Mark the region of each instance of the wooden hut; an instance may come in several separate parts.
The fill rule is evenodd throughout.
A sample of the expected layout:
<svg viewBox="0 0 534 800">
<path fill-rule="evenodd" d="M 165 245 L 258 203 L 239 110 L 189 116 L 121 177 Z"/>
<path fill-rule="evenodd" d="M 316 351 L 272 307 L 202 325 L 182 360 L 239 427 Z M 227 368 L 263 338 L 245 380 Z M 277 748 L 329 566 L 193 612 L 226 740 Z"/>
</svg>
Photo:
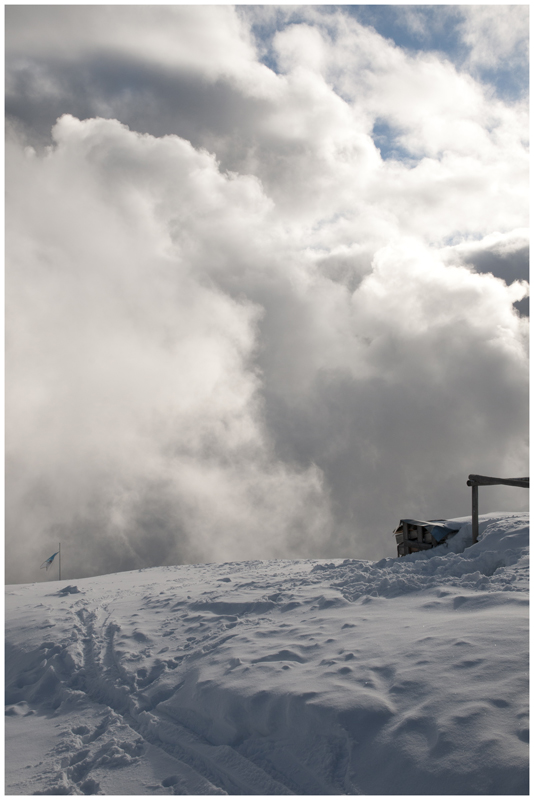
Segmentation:
<svg viewBox="0 0 534 800">
<path fill-rule="evenodd" d="M 428 520 L 402 519 L 393 533 L 395 537 L 397 546 L 397 553 L 398 557 L 407 555 L 411 553 L 433 548 L 444 542 L 449 536 L 457 532 L 460 526 L 452 528 L 446 520 Z"/>
</svg>

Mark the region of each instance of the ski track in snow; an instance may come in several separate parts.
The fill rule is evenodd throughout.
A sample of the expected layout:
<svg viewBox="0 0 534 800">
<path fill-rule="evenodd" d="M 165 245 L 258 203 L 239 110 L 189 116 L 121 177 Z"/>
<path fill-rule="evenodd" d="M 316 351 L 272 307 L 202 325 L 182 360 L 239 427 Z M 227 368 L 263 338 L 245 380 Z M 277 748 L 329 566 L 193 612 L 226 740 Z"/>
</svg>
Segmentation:
<svg viewBox="0 0 534 800">
<path fill-rule="evenodd" d="M 470 548 L 470 524 L 436 550 L 374 562 L 353 560 L 248 562 L 165 567 L 87 579 L 6 587 L 6 792 L 16 794 L 527 794 L 528 786 L 528 514 L 495 514 L 482 517 L 480 542 Z"/>
</svg>

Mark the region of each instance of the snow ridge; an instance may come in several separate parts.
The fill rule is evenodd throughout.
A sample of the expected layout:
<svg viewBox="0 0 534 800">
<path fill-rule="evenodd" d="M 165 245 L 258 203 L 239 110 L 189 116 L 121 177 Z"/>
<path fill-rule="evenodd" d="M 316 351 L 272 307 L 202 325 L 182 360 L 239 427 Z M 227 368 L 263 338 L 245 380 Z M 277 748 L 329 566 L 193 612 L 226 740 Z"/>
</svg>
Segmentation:
<svg viewBox="0 0 534 800">
<path fill-rule="evenodd" d="M 479 544 L 471 546 L 468 521 L 448 543 L 430 551 L 375 563 L 355 560 L 243 562 L 158 568 L 81 580 L 74 585 L 51 583 L 6 587 L 6 790 L 18 794 L 527 794 L 528 786 L 528 514 L 494 514 L 483 517 Z"/>
</svg>

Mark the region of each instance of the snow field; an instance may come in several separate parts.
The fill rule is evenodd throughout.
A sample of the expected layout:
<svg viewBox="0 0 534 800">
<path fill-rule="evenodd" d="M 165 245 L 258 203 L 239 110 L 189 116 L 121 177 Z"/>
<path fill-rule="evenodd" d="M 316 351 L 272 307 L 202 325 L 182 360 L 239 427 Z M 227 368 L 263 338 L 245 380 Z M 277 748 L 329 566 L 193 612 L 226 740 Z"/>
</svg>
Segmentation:
<svg viewBox="0 0 534 800">
<path fill-rule="evenodd" d="M 168 567 L 68 581 L 6 587 L 6 791 L 12 794 L 474 794 L 528 794 L 528 514 L 493 514 L 481 518 L 480 543 L 470 547 L 470 522 L 458 519 L 459 532 L 444 545 L 432 551 L 374 562 L 352 560 L 247 562 Z"/>
</svg>

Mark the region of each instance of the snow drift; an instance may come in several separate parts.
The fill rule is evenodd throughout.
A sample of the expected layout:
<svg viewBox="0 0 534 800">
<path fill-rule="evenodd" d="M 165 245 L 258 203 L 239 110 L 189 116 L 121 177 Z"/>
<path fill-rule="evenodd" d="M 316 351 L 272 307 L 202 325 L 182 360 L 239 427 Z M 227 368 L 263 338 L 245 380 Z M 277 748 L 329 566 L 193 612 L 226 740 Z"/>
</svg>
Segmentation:
<svg viewBox="0 0 534 800">
<path fill-rule="evenodd" d="M 6 604 L 6 792 L 18 794 L 528 794 L 528 515 L 507 513 L 482 516 L 480 542 L 470 547 L 471 528 L 467 519 L 452 539 L 432 551 L 378 561 L 266 561 L 163 567 L 80 580 L 8 586 Z"/>
</svg>

